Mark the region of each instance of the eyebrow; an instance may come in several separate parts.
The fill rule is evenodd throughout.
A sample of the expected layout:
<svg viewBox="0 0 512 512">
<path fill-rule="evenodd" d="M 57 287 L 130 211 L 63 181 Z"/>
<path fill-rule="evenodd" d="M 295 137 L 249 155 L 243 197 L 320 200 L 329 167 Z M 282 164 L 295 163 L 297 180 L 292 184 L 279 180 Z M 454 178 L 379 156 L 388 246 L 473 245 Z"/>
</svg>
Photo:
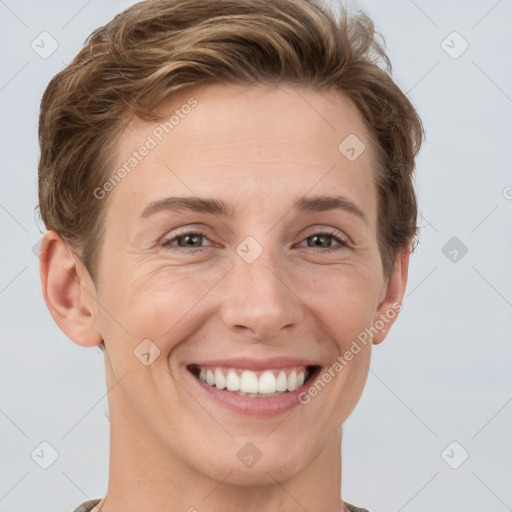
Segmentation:
<svg viewBox="0 0 512 512">
<path fill-rule="evenodd" d="M 236 216 L 237 212 L 232 206 L 221 200 L 200 198 L 199 197 L 169 197 L 150 203 L 141 213 L 140 218 L 146 218 L 158 212 L 165 211 L 175 211 L 182 210 L 228 217 L 232 217 Z M 359 217 L 368 225 L 368 221 L 362 210 L 353 202 L 347 198 L 339 195 L 331 196 L 322 195 L 309 197 L 303 196 L 297 199 L 293 205 L 293 209 L 303 212 L 319 212 L 333 209 L 337 209 L 351 213 Z"/>
</svg>

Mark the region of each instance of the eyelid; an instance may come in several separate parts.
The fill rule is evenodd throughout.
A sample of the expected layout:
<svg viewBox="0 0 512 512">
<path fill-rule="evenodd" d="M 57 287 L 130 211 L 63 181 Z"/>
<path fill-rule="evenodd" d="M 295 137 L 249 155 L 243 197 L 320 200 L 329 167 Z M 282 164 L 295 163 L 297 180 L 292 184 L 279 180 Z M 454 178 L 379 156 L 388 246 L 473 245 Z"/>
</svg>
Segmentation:
<svg viewBox="0 0 512 512">
<path fill-rule="evenodd" d="M 303 239 L 312 236 L 316 234 L 323 234 L 333 236 L 341 239 L 348 244 L 354 244 L 350 236 L 344 231 L 338 228 L 332 226 L 319 224 L 315 224 L 309 226 L 302 230 L 297 236 L 301 236 Z"/>
</svg>

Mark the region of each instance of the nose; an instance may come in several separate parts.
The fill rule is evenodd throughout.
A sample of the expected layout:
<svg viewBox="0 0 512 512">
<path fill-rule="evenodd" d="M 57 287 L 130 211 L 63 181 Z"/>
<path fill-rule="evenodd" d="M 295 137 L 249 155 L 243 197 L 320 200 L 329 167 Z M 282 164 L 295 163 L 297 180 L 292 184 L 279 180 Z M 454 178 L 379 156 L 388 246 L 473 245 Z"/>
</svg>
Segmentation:
<svg viewBox="0 0 512 512">
<path fill-rule="evenodd" d="M 243 333 L 257 340 L 268 340 L 281 336 L 284 329 L 291 331 L 299 325 L 304 317 L 304 306 L 293 286 L 291 272 L 282 261 L 280 265 L 266 249 L 256 260 L 250 263 L 245 261 L 235 254 L 232 268 L 223 283 L 220 313 L 223 323 L 228 329 L 237 331 L 238 335 Z"/>
</svg>

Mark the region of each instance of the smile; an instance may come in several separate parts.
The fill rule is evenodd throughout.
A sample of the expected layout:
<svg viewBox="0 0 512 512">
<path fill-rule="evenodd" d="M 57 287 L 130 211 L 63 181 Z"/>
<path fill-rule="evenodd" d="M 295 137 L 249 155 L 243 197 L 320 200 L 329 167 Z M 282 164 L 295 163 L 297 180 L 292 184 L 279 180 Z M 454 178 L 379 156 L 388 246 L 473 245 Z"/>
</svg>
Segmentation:
<svg viewBox="0 0 512 512">
<path fill-rule="evenodd" d="M 321 370 L 319 365 L 298 365 L 279 368 L 250 369 L 242 367 L 216 366 L 204 366 L 196 364 L 188 364 L 187 369 L 189 374 L 193 375 L 194 381 L 198 383 L 201 390 L 220 404 L 240 413 L 253 415 L 270 416 L 282 413 L 300 404 L 298 397 L 300 390 Z"/>
<path fill-rule="evenodd" d="M 229 391 L 234 392 L 241 396 L 248 396 L 254 398 L 276 396 L 284 392 L 289 392 L 294 391 L 301 387 L 310 375 L 312 368 L 308 367 L 300 367 L 281 369 L 271 369 L 263 371 L 255 371 L 244 369 L 215 367 L 217 368 L 193 367 L 189 369 L 202 381 L 220 390 L 225 389 Z"/>
</svg>

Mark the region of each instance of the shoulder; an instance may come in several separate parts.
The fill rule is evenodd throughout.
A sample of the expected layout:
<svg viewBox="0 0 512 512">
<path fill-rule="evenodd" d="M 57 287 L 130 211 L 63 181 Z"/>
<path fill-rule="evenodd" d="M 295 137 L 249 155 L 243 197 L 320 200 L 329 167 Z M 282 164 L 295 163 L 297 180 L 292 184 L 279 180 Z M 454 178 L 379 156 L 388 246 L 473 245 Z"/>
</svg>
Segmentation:
<svg viewBox="0 0 512 512">
<path fill-rule="evenodd" d="M 345 501 L 344 502 L 345 506 L 346 506 L 348 511 L 351 512 L 372 512 L 365 508 L 359 507 L 358 506 Z"/>
<path fill-rule="evenodd" d="M 92 508 L 98 504 L 102 500 L 98 499 L 90 500 L 83 503 L 72 512 L 91 512 Z M 355 505 L 347 502 L 344 502 L 349 512 L 370 512 L 369 510 Z"/>
<path fill-rule="evenodd" d="M 102 499 L 97 499 L 93 500 L 90 500 L 83 503 L 74 510 L 73 512 L 91 512 L 93 507 L 98 504 L 101 500 Z"/>
</svg>

